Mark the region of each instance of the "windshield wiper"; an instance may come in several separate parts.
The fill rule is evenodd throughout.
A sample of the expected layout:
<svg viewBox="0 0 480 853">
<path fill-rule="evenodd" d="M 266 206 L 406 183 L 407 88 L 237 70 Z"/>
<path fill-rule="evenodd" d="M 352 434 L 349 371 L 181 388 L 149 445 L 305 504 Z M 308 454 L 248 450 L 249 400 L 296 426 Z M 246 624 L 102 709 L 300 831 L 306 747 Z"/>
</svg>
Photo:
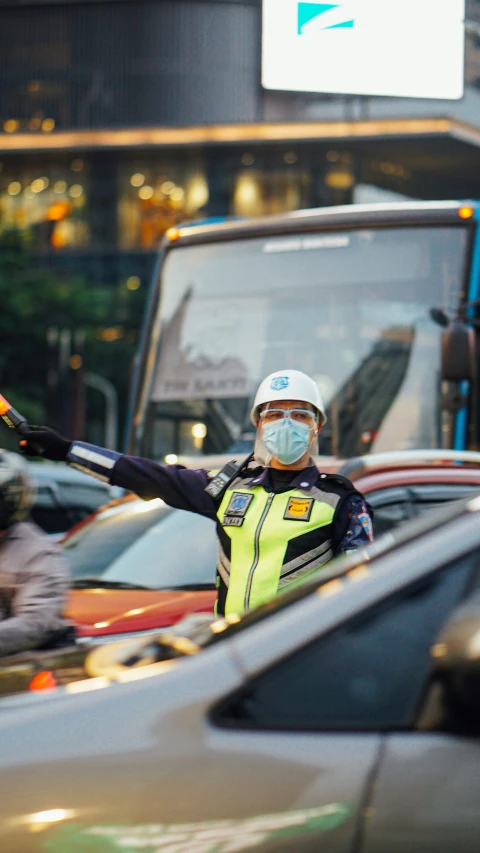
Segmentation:
<svg viewBox="0 0 480 853">
<path fill-rule="evenodd" d="M 103 580 L 101 578 L 89 577 L 79 578 L 73 581 L 72 586 L 75 589 L 100 588 L 114 589 L 141 590 L 154 591 L 152 587 L 142 585 L 133 583 L 117 581 Z"/>
</svg>

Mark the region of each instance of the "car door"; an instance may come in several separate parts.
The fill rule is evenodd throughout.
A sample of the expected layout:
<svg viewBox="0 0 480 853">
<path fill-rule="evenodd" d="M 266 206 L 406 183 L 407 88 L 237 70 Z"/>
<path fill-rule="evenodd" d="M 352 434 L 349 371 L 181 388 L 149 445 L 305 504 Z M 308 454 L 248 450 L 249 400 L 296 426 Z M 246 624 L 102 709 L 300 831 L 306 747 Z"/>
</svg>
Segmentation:
<svg viewBox="0 0 480 853">
<path fill-rule="evenodd" d="M 454 850 L 464 853 L 478 853 L 480 834 L 480 724 L 466 727 L 460 717 L 447 725 L 443 721 L 442 703 L 436 682 L 426 680 L 422 698 L 409 731 L 389 732 L 383 749 L 362 853 L 406 853 L 413 850 L 417 853 L 450 853 Z M 463 602 L 478 589 L 480 581 L 480 555 L 477 551 L 466 560 L 474 567 Z M 450 567 L 454 572 L 458 565 Z"/>
<path fill-rule="evenodd" d="M 404 730 L 410 723 L 429 672 L 431 644 L 464 589 L 471 565 L 464 561 L 456 567 L 436 573 L 430 579 L 417 582 L 351 619 L 253 679 L 212 711 L 211 747 L 233 767 L 227 795 L 236 803 L 245 828 L 256 824 L 260 834 L 256 849 L 281 853 L 318 853 L 319 848 L 334 853 L 359 851 L 385 744 L 386 732 L 392 729 Z"/>
<path fill-rule="evenodd" d="M 471 571 L 471 559 L 437 570 L 437 550 L 446 564 L 461 549 L 468 550 L 467 533 L 477 542 L 478 516 L 455 517 L 454 531 L 462 535 L 452 539 L 453 524 L 369 564 L 345 561 L 346 571 L 317 587 L 302 585 L 239 621 L 214 623 L 218 644 L 180 662 L 171 659 L 140 670 L 123 673 L 122 684 L 82 683 L 66 694 L 25 701 L 10 697 L 2 710 L 3 743 L 0 752 L 0 848 L 23 853 L 76 850 L 144 850 L 149 853 L 225 853 L 253 849 L 260 853 L 360 853 L 389 732 L 410 732 L 430 668 L 430 648 L 446 618 L 459 600 Z M 120 650 L 111 648 L 115 660 Z"/>
</svg>

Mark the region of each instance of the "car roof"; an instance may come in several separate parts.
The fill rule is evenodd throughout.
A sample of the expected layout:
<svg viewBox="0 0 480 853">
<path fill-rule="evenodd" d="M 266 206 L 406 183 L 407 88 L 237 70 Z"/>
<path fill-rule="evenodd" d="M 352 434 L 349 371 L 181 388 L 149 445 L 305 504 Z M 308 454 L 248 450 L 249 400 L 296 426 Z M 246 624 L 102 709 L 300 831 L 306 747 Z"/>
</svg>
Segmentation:
<svg viewBox="0 0 480 853">
<path fill-rule="evenodd" d="M 366 495 L 376 490 L 392 487 L 411 486 L 423 484 L 440 485 L 452 484 L 470 486 L 478 485 L 480 493 L 480 469 L 475 469 L 452 465 L 448 466 L 414 467 L 373 472 L 354 480 L 355 486 L 359 491 Z"/>
<path fill-rule="evenodd" d="M 337 473 L 354 481 L 369 474 L 392 470 L 423 468 L 443 468 L 447 470 L 457 469 L 469 466 L 474 471 L 476 467 L 480 472 L 480 452 L 472 451 L 426 448 L 428 449 L 402 450 L 375 453 L 354 457 L 345 462 L 338 468 Z"/>
</svg>

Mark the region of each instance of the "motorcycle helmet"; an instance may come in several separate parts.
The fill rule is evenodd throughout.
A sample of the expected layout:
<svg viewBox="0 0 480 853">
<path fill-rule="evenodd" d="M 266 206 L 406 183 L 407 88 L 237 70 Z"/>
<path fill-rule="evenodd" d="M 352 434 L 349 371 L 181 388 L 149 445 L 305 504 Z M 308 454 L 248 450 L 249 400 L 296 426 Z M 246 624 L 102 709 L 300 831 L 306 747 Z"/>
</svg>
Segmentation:
<svg viewBox="0 0 480 853">
<path fill-rule="evenodd" d="M 27 463 L 17 454 L 0 448 L 0 530 L 5 531 L 13 524 L 26 518 L 29 513 L 35 497 L 35 490 L 27 469 Z"/>
</svg>

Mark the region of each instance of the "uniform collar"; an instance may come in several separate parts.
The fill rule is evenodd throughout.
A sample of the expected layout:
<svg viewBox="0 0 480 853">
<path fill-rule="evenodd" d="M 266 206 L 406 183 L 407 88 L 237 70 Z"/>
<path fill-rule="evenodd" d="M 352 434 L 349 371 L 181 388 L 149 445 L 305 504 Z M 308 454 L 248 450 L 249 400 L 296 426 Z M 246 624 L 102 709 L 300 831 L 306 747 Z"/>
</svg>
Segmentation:
<svg viewBox="0 0 480 853">
<path fill-rule="evenodd" d="M 311 489 L 315 484 L 319 476 L 319 472 L 316 465 L 312 464 L 298 471 L 298 475 L 292 480 L 290 487 L 300 489 L 307 491 Z M 266 466 L 261 473 L 251 479 L 245 484 L 247 488 L 258 486 L 268 488 L 270 485 L 270 477 L 269 473 L 271 469 Z"/>
</svg>

